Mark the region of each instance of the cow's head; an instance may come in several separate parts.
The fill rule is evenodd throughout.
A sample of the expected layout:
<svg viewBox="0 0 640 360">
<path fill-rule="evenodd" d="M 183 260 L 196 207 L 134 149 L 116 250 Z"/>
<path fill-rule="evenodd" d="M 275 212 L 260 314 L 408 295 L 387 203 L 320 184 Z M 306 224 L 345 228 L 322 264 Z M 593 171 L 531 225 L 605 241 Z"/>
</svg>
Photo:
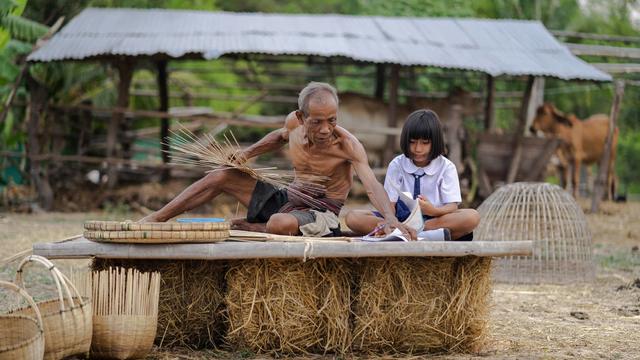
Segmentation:
<svg viewBox="0 0 640 360">
<path fill-rule="evenodd" d="M 530 128 L 530 131 L 535 134 L 539 131 L 547 134 L 555 132 L 555 128 L 557 124 L 562 124 L 571 127 L 573 123 L 569 120 L 568 116 L 559 110 L 551 103 L 545 103 L 536 110 L 536 115 Z"/>
</svg>

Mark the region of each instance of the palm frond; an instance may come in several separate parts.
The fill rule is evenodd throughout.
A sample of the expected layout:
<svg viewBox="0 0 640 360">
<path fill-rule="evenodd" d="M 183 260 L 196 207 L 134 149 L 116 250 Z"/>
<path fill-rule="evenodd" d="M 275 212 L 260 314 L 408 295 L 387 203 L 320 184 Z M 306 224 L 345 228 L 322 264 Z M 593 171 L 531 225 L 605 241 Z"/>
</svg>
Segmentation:
<svg viewBox="0 0 640 360">
<path fill-rule="evenodd" d="M 38 39 L 46 34 L 50 28 L 37 22 L 15 15 L 8 15 L 2 19 L 2 26 L 8 30 L 12 38 L 31 43 L 35 43 Z"/>
<path fill-rule="evenodd" d="M 209 134 L 205 134 L 199 138 L 190 130 L 180 124 L 180 130 L 172 131 L 173 141 L 164 141 L 171 149 L 171 158 L 173 163 L 183 165 L 208 168 L 207 173 L 229 169 L 235 169 L 245 173 L 255 179 L 275 186 L 280 189 L 286 189 L 291 194 L 310 207 L 323 208 L 323 203 L 316 199 L 319 194 L 323 194 L 325 190 L 324 184 L 329 178 L 325 176 L 281 170 L 274 167 L 256 168 L 250 167 L 244 159 L 238 159 L 241 148 L 232 132 L 224 135 L 224 140 L 219 141 Z"/>
</svg>

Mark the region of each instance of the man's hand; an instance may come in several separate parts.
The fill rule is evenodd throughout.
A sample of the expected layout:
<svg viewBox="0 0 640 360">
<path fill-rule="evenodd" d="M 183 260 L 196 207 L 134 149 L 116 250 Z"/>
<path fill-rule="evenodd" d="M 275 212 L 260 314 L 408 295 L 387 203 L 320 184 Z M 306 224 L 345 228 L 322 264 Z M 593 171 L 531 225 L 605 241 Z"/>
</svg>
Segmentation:
<svg viewBox="0 0 640 360">
<path fill-rule="evenodd" d="M 397 220 L 394 221 L 390 221 L 386 223 L 388 225 L 384 227 L 384 230 L 387 235 L 388 234 L 392 232 L 395 228 L 399 229 L 402 233 L 402 235 L 408 239 L 413 241 L 417 240 L 417 232 L 413 229 L 403 224 Z"/>
<path fill-rule="evenodd" d="M 244 150 L 242 149 L 238 149 L 229 155 L 228 158 L 229 161 L 238 165 L 242 165 L 246 163 L 248 159 Z"/>
</svg>

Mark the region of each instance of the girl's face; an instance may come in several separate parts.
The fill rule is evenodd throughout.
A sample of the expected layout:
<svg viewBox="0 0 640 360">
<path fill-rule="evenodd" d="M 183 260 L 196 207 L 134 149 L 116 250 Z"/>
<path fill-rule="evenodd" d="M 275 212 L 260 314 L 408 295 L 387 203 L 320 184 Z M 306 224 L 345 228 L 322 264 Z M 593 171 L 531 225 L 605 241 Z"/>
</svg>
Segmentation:
<svg viewBox="0 0 640 360">
<path fill-rule="evenodd" d="M 429 161 L 429 156 L 431 152 L 432 145 L 430 140 L 422 139 L 411 139 L 409 145 L 410 152 L 412 160 L 416 166 L 423 167 L 428 165 Z"/>
</svg>

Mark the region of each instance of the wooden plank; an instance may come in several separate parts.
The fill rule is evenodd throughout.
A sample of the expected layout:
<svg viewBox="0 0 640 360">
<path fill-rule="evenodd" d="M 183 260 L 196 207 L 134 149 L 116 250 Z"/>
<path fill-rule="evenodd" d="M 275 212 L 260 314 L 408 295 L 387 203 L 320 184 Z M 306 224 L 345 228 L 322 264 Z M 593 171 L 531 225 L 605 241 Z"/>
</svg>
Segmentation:
<svg viewBox="0 0 640 360">
<path fill-rule="evenodd" d="M 157 71 L 157 82 L 158 88 L 159 106 L 158 110 L 161 112 L 168 112 L 169 106 L 169 91 L 168 82 L 167 65 L 168 61 L 164 60 L 161 60 L 156 63 Z M 168 164 L 170 161 L 168 140 L 170 128 L 168 117 L 161 119 L 160 130 L 161 156 L 163 164 Z M 169 169 L 164 169 L 161 176 L 161 180 L 166 182 L 170 175 Z"/>
<path fill-rule="evenodd" d="M 640 48 L 622 47 L 603 45 L 590 45 L 580 44 L 564 43 L 574 55 L 606 56 L 624 58 L 640 59 Z"/>
<path fill-rule="evenodd" d="M 640 64 L 636 63 L 590 63 L 590 65 L 595 67 L 602 71 L 606 72 L 610 74 L 621 74 L 640 73 Z"/>
<path fill-rule="evenodd" d="M 397 120 L 398 96 L 399 77 L 400 65 L 392 65 L 390 70 L 389 93 L 388 120 L 387 122 L 388 128 L 395 128 Z M 396 136 L 392 135 L 387 135 L 386 140 L 386 144 L 383 156 L 383 161 L 386 165 L 390 162 L 394 155 L 394 151 L 396 139 Z"/>
<path fill-rule="evenodd" d="M 621 42 L 634 43 L 640 43 L 640 37 L 636 36 L 628 36 L 612 35 L 600 34 L 577 32 L 557 30 L 549 30 L 553 35 L 557 37 L 570 37 L 580 39 L 600 40 L 609 41 Z"/>
<path fill-rule="evenodd" d="M 423 257 L 427 256 L 448 257 L 457 257 L 471 255 L 486 257 L 494 257 L 518 255 L 531 255 L 533 250 L 533 241 L 494 241 L 448 242 L 380 242 L 374 243 L 358 241 L 350 242 L 237 242 L 229 241 L 207 244 L 113 244 L 92 242 L 83 238 L 55 243 L 38 243 L 33 245 L 33 253 L 53 259 L 92 258 L 90 257 L 133 259 L 183 259 L 206 260 L 271 258 L 298 258 L 303 259 L 326 258 L 393 257 Z"/>
<path fill-rule="evenodd" d="M 534 77 L 529 75 L 523 100 L 518 120 L 517 127 L 515 131 L 515 142 L 513 146 L 513 156 L 511 160 L 506 180 L 508 184 L 515 181 L 520 165 L 522 155 L 523 141 L 528 107 L 531 100 L 534 81 Z"/>
<path fill-rule="evenodd" d="M 591 213 L 596 213 L 599 209 L 600 202 L 603 196 L 604 190 L 603 188 L 609 185 L 608 179 L 610 168 L 610 158 L 612 150 L 613 138 L 617 123 L 620 107 L 624 93 L 625 84 L 623 80 L 617 80 L 615 83 L 615 89 L 613 102 L 609 119 L 609 126 L 605 146 L 605 150 L 600 160 L 598 171 L 598 175 L 596 179 L 591 206 Z M 611 189 L 607 189 L 608 194 Z M 615 194 L 610 194 L 611 196 L 615 196 Z"/>
</svg>

